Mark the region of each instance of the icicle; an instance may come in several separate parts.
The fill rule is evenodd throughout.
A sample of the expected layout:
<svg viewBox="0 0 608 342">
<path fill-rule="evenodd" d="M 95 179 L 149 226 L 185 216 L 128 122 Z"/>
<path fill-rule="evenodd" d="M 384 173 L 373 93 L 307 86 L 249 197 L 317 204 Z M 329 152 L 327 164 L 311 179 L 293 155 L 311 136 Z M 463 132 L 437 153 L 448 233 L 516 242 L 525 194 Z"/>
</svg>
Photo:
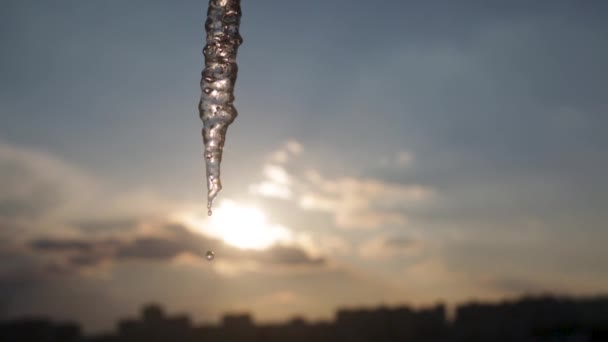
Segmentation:
<svg viewBox="0 0 608 342">
<path fill-rule="evenodd" d="M 242 41 L 239 31 L 239 27 L 241 15 L 240 0 L 210 0 L 205 27 L 207 33 L 206 40 L 206 45 L 203 51 L 205 58 L 205 67 L 202 73 L 201 84 L 201 98 L 199 104 L 199 114 L 204 126 L 202 134 L 205 147 L 204 155 L 205 159 L 208 194 L 208 214 L 211 215 L 211 208 L 214 199 L 222 188 L 220 177 L 220 167 L 227 129 L 234 120 L 238 114 L 233 104 L 234 98 L 234 88 L 237 76 L 238 67 L 236 63 L 237 50 Z"/>
</svg>

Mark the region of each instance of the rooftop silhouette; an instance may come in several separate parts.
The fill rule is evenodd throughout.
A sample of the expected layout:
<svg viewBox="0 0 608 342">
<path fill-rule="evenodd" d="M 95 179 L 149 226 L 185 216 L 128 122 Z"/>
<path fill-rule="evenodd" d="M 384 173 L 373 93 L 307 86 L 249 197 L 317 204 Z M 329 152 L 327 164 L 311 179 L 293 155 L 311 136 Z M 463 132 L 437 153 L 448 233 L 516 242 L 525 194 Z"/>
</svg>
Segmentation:
<svg viewBox="0 0 608 342">
<path fill-rule="evenodd" d="M 454 320 L 447 320 L 445 306 L 441 304 L 431 307 L 416 309 L 406 306 L 338 310 L 332 322 L 309 322 L 299 316 L 281 324 L 256 324 L 252 316 L 246 313 L 225 314 L 219 325 L 194 325 L 187 315 L 167 315 L 161 306 L 153 304 L 143 307 L 139 318 L 119 320 L 116 332 L 94 336 L 84 336 L 77 323 L 56 323 L 44 318 L 24 318 L 0 323 L 0 341 L 17 342 L 177 342 L 228 341 L 234 342 L 315 341 L 404 341 L 421 342 L 530 341 L 550 341 L 589 342 L 608 341 L 608 297 L 578 298 L 547 296 L 536 296 L 494 303 L 471 302 L 458 306 Z"/>
</svg>

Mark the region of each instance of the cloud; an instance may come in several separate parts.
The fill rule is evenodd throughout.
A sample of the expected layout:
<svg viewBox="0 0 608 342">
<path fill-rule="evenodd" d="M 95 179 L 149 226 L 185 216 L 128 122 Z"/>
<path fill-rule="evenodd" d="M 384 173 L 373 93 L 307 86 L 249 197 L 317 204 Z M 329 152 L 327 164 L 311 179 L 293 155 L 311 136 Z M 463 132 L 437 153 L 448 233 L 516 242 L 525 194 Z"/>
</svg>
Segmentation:
<svg viewBox="0 0 608 342">
<path fill-rule="evenodd" d="M 119 241 L 113 240 L 90 241 L 74 239 L 56 240 L 48 238 L 43 238 L 32 241 L 31 246 L 35 250 L 44 252 L 45 251 L 75 252 L 82 252 L 87 253 L 97 249 L 104 249 L 104 247 L 113 247 L 117 245 Z"/>
<path fill-rule="evenodd" d="M 333 179 L 325 179 L 317 172 L 311 172 L 308 177 L 310 183 L 307 191 L 302 194 L 299 199 L 299 206 L 306 210 L 325 211 L 333 214 L 336 225 L 343 228 L 377 228 L 387 225 L 403 225 L 408 221 L 404 212 L 410 206 L 419 202 L 427 200 L 433 196 L 434 191 L 427 187 L 416 185 L 406 185 L 391 183 L 376 179 L 365 179 L 350 177 L 345 177 Z"/>
<path fill-rule="evenodd" d="M 318 244 L 322 250 L 331 255 L 349 255 L 352 251 L 352 247 L 350 243 L 345 239 L 341 236 L 338 236 L 326 234 L 322 236 L 316 244 Z"/>
<path fill-rule="evenodd" d="M 266 177 L 267 178 L 272 181 L 281 184 L 286 184 L 286 185 L 290 184 L 290 177 L 285 169 L 276 165 L 268 164 L 264 166 L 264 170 L 263 172 Z"/>
<path fill-rule="evenodd" d="M 380 160 L 380 165 L 387 168 L 399 168 L 399 169 L 407 167 L 411 165 L 414 160 L 414 155 L 411 151 L 403 150 L 396 153 L 390 157 L 385 157 Z"/>
<path fill-rule="evenodd" d="M 76 204 L 74 200 L 79 193 L 90 193 L 96 190 L 91 179 L 75 168 L 43 153 L 0 143 L 0 218 L 12 222 L 32 221 L 44 217 L 52 217 L 60 214 Z"/>
<path fill-rule="evenodd" d="M 84 233 L 88 234 L 101 233 L 113 232 L 126 231 L 138 226 L 138 221 L 134 218 L 110 218 L 106 219 L 85 219 L 77 220 L 71 224 Z"/>
<path fill-rule="evenodd" d="M 35 233 L 48 230 L 49 225 L 66 233 L 72 228 L 91 231 L 109 230 L 132 225 L 135 220 L 139 220 L 143 217 L 150 218 L 162 217 L 179 205 L 174 201 L 168 200 L 148 191 L 142 190 L 126 191 L 122 189 L 116 189 L 76 167 L 49 154 L 31 149 L 0 143 L 0 224 L 12 227 L 19 227 L 21 232 Z"/>
<path fill-rule="evenodd" d="M 181 253 L 193 253 L 190 246 L 182 241 L 176 240 L 171 240 L 154 237 L 141 237 L 123 245 L 118 249 L 115 255 L 116 259 L 130 259 L 153 260 L 169 260 L 175 257 Z"/>
<path fill-rule="evenodd" d="M 283 166 L 292 158 L 302 153 L 303 149 L 302 145 L 298 142 L 294 140 L 290 140 L 285 143 L 276 151 L 270 154 L 269 163 L 265 164 L 262 172 L 265 179 L 257 184 L 252 184 L 249 188 L 251 193 L 265 197 L 287 200 L 292 198 L 292 188 L 291 190 L 292 181 L 291 177 L 287 171 Z"/>
<path fill-rule="evenodd" d="M 281 164 L 287 163 L 290 159 L 301 154 L 303 150 L 303 147 L 301 143 L 297 141 L 292 139 L 287 141 L 283 144 L 275 151 L 270 155 L 270 161 Z"/>
<path fill-rule="evenodd" d="M 282 246 L 278 245 L 256 253 L 261 260 L 273 263 L 291 265 L 303 265 L 305 264 L 320 265 L 326 261 L 322 258 L 317 258 L 309 256 L 305 251 L 299 248 L 291 246 Z M 250 251 L 247 253 L 254 253 Z"/>
<path fill-rule="evenodd" d="M 342 177 L 332 178 L 325 177 L 318 171 L 310 168 L 304 172 L 298 172 L 299 168 L 293 168 L 287 163 L 288 159 L 281 160 L 281 164 L 275 159 L 273 163 L 267 163 L 263 168 L 264 181 L 251 185 L 250 191 L 259 196 L 284 200 L 292 200 L 302 209 L 308 211 L 326 212 L 332 215 L 336 226 L 343 228 L 378 228 L 389 225 L 403 225 L 408 221 L 405 213 L 408 209 L 433 197 L 435 191 L 430 187 L 419 185 L 408 185 L 388 182 L 373 178 Z M 393 164 L 399 166 L 405 166 L 413 161 L 413 153 L 406 151 L 400 151 L 394 158 Z M 289 150 L 295 151 L 290 157 L 301 153 L 302 149 L 300 144 L 293 143 L 291 147 L 282 146 L 279 150 L 281 156 Z"/>
<path fill-rule="evenodd" d="M 363 243 L 359 249 L 359 255 L 366 259 L 377 260 L 384 260 L 402 256 L 416 256 L 420 254 L 424 248 L 423 243 L 418 239 L 402 236 L 381 236 L 379 237 L 373 238 Z"/>
<path fill-rule="evenodd" d="M 193 233 L 185 227 L 177 224 L 170 224 L 159 228 L 156 236 L 140 236 L 130 239 L 89 239 L 84 236 L 78 239 L 52 238 L 48 237 L 30 241 L 29 247 L 37 256 L 41 253 L 53 260 L 54 264 L 72 272 L 80 272 L 94 268 L 126 261 L 169 262 L 183 255 L 188 255 L 206 263 L 205 255 L 206 251 L 205 246 L 214 246 L 215 257 L 225 262 L 251 262 L 273 266 L 324 266 L 326 262 L 325 258 L 311 256 L 308 252 L 298 246 L 289 246 L 275 245 L 263 250 L 243 250 L 229 246 L 217 240 L 201 235 Z"/>
<path fill-rule="evenodd" d="M 290 188 L 285 184 L 281 184 L 276 182 L 268 181 L 263 181 L 259 183 L 251 185 L 249 189 L 251 193 L 265 197 L 279 199 L 283 200 L 287 200 L 292 198 L 292 192 Z"/>
<path fill-rule="evenodd" d="M 281 272 L 289 272 L 291 268 L 317 268 L 326 266 L 328 261 L 295 242 L 287 245 L 271 245 L 261 250 L 243 250 L 230 246 L 211 236 L 195 233 L 180 224 L 167 224 L 175 209 L 184 207 L 181 203 L 164 199 L 148 191 L 127 191 L 113 188 L 73 166 L 46 153 L 24 148 L 0 144 L 0 238 L 0 252 L 3 256 L 0 266 L 0 278 L 9 279 L 25 272 L 36 278 L 74 274 L 106 274 L 116 265 L 133 262 L 163 263 L 167 264 L 187 260 L 213 268 L 218 264 L 251 264 L 255 271 L 277 270 Z M 265 170 L 265 174 L 278 184 L 290 184 L 289 176 L 277 163 Z M 283 149 L 291 156 L 302 152 L 302 146 L 295 142 L 288 142 Z M 211 245 L 220 262 L 207 263 L 204 254 Z"/>
<path fill-rule="evenodd" d="M 410 165 L 414 159 L 414 155 L 411 152 L 407 151 L 401 151 L 396 154 L 395 161 L 398 166 L 404 167 Z"/>
</svg>

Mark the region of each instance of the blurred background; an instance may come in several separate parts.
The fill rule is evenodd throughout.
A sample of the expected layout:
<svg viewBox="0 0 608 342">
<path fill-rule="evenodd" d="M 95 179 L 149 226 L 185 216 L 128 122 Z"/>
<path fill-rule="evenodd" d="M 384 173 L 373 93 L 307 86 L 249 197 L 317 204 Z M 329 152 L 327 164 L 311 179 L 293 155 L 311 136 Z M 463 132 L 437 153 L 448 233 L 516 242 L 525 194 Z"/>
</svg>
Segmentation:
<svg viewBox="0 0 608 342">
<path fill-rule="evenodd" d="M 431 307 L 443 302 L 448 317 L 454 316 L 456 305 L 473 300 L 496 301 L 549 293 L 577 297 L 605 294 L 608 287 L 608 183 L 605 178 L 608 161 L 608 87 L 607 2 L 541 1 L 289 1 L 271 0 L 243 1 L 236 101 L 239 116 L 229 128 L 222 169 L 224 189 L 216 200 L 213 217 L 207 217 L 201 123 L 197 110 L 207 1 L 130 0 L 72 1 L 1 0 L 0 9 L 0 321 L 34 315 L 79 322 L 87 335 L 114 330 L 118 319 L 136 314 L 145 303 L 156 302 L 170 312 L 185 312 L 198 324 L 217 324 L 225 312 L 248 312 L 259 322 L 278 322 L 298 314 L 308 320 L 331 320 L 338 308 L 393 306 Z M 204 259 L 207 249 L 216 252 L 214 261 Z"/>
</svg>

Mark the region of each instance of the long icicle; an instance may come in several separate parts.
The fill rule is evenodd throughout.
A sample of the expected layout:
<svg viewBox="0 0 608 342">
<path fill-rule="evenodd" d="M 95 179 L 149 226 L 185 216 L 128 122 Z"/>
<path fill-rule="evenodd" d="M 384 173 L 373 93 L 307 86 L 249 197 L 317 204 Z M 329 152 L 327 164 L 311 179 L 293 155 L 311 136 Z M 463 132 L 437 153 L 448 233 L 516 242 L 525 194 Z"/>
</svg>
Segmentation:
<svg viewBox="0 0 608 342">
<path fill-rule="evenodd" d="M 233 104 L 234 98 L 234 90 L 238 69 L 236 62 L 237 50 L 243 39 L 239 33 L 239 28 L 241 15 L 240 0 L 210 0 L 205 27 L 207 33 L 206 38 L 206 45 L 203 51 L 205 58 L 205 67 L 202 73 L 201 82 L 201 98 L 199 104 L 199 114 L 204 126 L 202 132 L 205 149 L 204 155 L 205 159 L 208 194 L 207 202 L 208 214 L 211 215 L 211 208 L 214 199 L 222 188 L 220 177 L 220 167 L 227 129 L 238 115 L 236 108 Z"/>
</svg>

